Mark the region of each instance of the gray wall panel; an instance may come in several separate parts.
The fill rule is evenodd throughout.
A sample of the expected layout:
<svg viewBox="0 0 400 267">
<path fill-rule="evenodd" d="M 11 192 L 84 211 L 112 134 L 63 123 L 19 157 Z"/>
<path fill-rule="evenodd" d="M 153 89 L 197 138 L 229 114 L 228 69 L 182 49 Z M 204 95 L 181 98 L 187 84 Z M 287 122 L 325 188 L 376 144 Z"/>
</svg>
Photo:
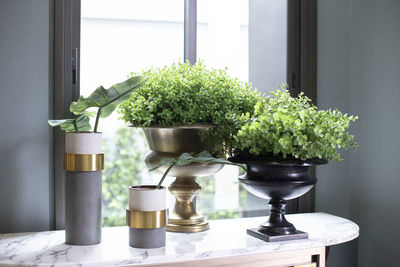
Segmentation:
<svg viewBox="0 0 400 267">
<path fill-rule="evenodd" d="M 351 3 L 347 0 L 341 0 L 337 1 L 320 1 L 318 4 L 318 57 L 317 66 L 318 70 L 317 83 L 317 99 L 318 107 L 323 109 L 336 107 L 344 112 L 349 112 L 350 80 L 350 41 L 351 33 L 349 25 L 351 25 Z M 327 165 L 317 167 L 316 175 L 319 179 L 316 188 L 316 209 L 320 211 L 325 211 L 340 216 L 349 218 L 349 186 L 336 186 L 346 184 L 348 180 L 348 166 L 349 162 L 346 151 L 342 155 L 346 160 L 339 163 L 332 161 Z"/>
<path fill-rule="evenodd" d="M 353 131 L 357 134 L 360 145 L 359 151 L 350 152 L 350 165 L 349 174 L 351 181 L 350 207 L 352 218 L 359 223 L 361 230 L 359 249 L 359 266 L 398 266 L 398 253 L 400 249 L 398 229 L 400 222 L 400 209 L 397 205 L 400 201 L 400 117 L 400 10 L 400 2 L 396 0 L 377 1 L 367 0 L 353 0 L 353 12 L 351 58 L 351 98 L 350 111 L 361 116 Z"/>
<path fill-rule="evenodd" d="M 360 146 L 360 150 L 353 150 L 345 154 L 345 161 L 318 168 L 317 210 L 329 212 L 347 217 L 360 225 L 361 233 L 358 243 L 358 253 L 350 253 L 346 250 L 337 250 L 336 260 L 333 252 L 327 266 L 343 266 L 343 258 L 347 259 L 347 266 L 355 266 L 354 262 L 358 259 L 358 266 L 366 267 L 379 266 L 398 266 L 397 252 L 400 248 L 397 230 L 400 220 L 400 209 L 396 206 L 400 199 L 400 143 L 399 139 L 400 127 L 400 30 L 400 2 L 396 0 L 378 1 L 370 0 L 334 1 L 318 1 L 318 102 L 320 107 L 337 107 L 352 114 L 359 115 L 359 120 L 352 126 L 352 131 L 356 136 Z M 354 250 L 356 246 L 348 247 Z"/>
<path fill-rule="evenodd" d="M 45 230 L 51 228 L 53 188 L 52 151 L 52 131 L 47 124 L 46 120 L 52 116 L 52 38 L 53 8 L 51 0 L 29 1 L 25 0 L 1 0 L 0 5 L 0 79 L 1 83 L 0 112 L 0 213 L 0 232 L 11 232 Z"/>
</svg>

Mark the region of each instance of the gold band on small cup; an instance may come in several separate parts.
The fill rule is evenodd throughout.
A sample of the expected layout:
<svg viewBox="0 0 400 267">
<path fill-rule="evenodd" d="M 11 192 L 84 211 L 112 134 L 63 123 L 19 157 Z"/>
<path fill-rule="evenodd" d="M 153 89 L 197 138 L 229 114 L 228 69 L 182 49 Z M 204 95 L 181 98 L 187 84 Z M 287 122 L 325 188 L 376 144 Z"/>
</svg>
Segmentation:
<svg viewBox="0 0 400 267">
<path fill-rule="evenodd" d="M 65 153 L 64 158 L 64 169 L 67 171 L 99 171 L 104 169 L 104 155 L 103 153 L 99 154 L 75 154 Z"/>
<path fill-rule="evenodd" d="M 151 211 L 143 211 L 131 210 L 127 209 L 126 212 L 126 221 L 128 226 L 132 228 L 147 229 L 161 228 L 166 226 L 167 222 L 167 211 L 165 210 Z"/>
</svg>

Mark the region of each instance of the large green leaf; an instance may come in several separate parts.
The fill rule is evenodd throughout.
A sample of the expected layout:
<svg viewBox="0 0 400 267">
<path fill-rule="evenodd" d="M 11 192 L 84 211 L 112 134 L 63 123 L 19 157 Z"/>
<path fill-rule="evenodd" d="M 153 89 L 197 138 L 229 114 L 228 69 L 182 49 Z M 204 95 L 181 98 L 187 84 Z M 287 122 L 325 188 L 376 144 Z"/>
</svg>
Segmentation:
<svg viewBox="0 0 400 267">
<path fill-rule="evenodd" d="M 129 99 L 131 93 L 136 89 L 141 86 L 146 82 L 147 78 L 143 76 L 135 76 L 121 83 L 115 84 L 108 89 L 106 89 L 102 86 L 98 87 L 90 96 L 86 98 L 82 96 L 80 96 L 77 102 L 72 102 L 70 107 L 70 111 L 77 115 L 80 114 L 87 109 L 91 107 L 97 107 L 101 109 L 100 117 L 104 118 L 110 115 L 116 108 L 120 103 L 128 99 Z"/>
<path fill-rule="evenodd" d="M 48 124 L 52 127 L 56 127 L 59 126 L 64 125 L 70 122 L 73 122 L 73 119 L 64 119 L 60 120 L 48 120 Z"/>
<path fill-rule="evenodd" d="M 68 132 L 72 132 L 77 131 L 79 132 L 84 131 L 89 131 L 91 130 L 90 119 L 86 114 L 82 114 L 73 119 L 52 120 L 48 120 L 48 124 L 52 127 L 56 127 L 59 126 L 61 130 Z"/>
<path fill-rule="evenodd" d="M 169 166 L 161 178 L 157 188 L 159 188 L 173 166 L 182 166 L 187 165 L 191 163 L 198 163 L 221 164 L 238 166 L 244 170 L 247 171 L 246 165 L 232 162 L 222 158 L 216 158 L 211 155 L 208 151 L 203 151 L 193 156 L 188 153 L 183 153 L 177 159 L 171 158 L 167 158 L 163 160 L 160 164 L 148 170 L 151 171 L 155 170 L 163 166 Z"/>
</svg>

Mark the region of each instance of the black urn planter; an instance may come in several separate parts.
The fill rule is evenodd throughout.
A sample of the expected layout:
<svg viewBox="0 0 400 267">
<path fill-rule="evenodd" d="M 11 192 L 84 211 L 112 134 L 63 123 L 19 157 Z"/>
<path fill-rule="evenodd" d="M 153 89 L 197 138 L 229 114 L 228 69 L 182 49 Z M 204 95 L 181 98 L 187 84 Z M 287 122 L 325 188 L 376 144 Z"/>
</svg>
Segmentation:
<svg viewBox="0 0 400 267">
<path fill-rule="evenodd" d="M 267 221 L 256 228 L 247 229 L 247 234 L 269 242 L 302 239 L 308 238 L 308 234 L 298 230 L 289 222 L 285 219 L 285 208 L 287 201 L 301 196 L 309 191 L 316 184 L 317 179 L 311 176 L 311 167 L 317 165 L 329 163 L 323 159 L 315 159 L 303 161 L 298 159 L 290 158 L 285 159 L 261 157 L 249 157 L 235 156 L 228 159 L 232 162 L 246 164 L 247 168 L 247 173 L 239 178 L 242 185 L 247 191 L 258 197 L 269 200 L 270 210 L 270 215 Z"/>
</svg>

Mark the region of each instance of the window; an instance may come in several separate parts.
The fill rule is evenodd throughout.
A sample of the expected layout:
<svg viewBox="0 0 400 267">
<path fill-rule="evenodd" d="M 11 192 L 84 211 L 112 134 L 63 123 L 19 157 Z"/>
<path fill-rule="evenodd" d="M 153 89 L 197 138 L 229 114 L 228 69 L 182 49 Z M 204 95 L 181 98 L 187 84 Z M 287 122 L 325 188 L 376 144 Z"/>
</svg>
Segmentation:
<svg viewBox="0 0 400 267">
<path fill-rule="evenodd" d="M 56 13 L 56 52 L 60 50 L 57 46 L 57 35 L 61 35 L 57 29 L 57 21 L 63 17 L 64 29 L 62 41 L 66 48 L 61 57 L 65 62 L 63 69 L 66 76 L 70 75 L 71 65 L 67 59 L 70 52 L 67 47 L 77 48 L 80 55 L 77 90 L 65 83 L 62 88 L 72 88 L 71 92 L 66 89 L 63 98 L 65 105 L 80 94 L 86 95 L 100 85 L 108 87 L 127 78 L 128 74 L 150 66 L 162 66 L 186 59 L 193 61 L 202 59 L 208 67 L 222 68 L 227 67 L 231 76 L 250 82 L 262 92 L 267 92 L 275 88 L 277 84 L 286 82 L 300 84 L 298 80 L 292 79 L 299 70 L 288 68 L 300 59 L 299 50 L 299 38 L 289 38 L 291 29 L 296 33 L 298 20 L 291 20 L 291 12 L 295 14 L 300 10 L 297 0 L 276 0 L 270 1 L 254 0 L 82 0 L 73 0 L 62 4 L 56 3 L 56 10 L 60 9 L 58 18 Z M 159 177 L 146 171 L 143 160 L 148 150 L 146 142 L 140 130 L 125 126 L 116 113 L 110 117 L 100 121 L 99 127 L 103 132 L 106 168 L 103 174 L 103 222 L 105 226 L 125 224 L 125 209 L 127 205 L 127 186 L 134 184 L 155 184 Z M 197 179 L 203 188 L 197 200 L 197 209 L 207 217 L 213 219 L 266 214 L 266 202 L 248 193 L 238 183 L 239 168 L 227 166 L 212 177 L 202 177 Z M 56 207 L 60 207 L 63 200 L 59 188 Z M 62 213 L 56 208 L 56 221 L 63 222 Z M 170 177 L 165 183 L 171 183 L 174 178 Z M 60 187 L 61 181 L 56 181 L 56 188 Z M 56 152 L 59 145 L 57 141 L 60 137 L 56 137 Z M 63 223 L 58 223 L 57 227 L 62 228 Z M 56 164 L 56 173 L 60 166 Z M 65 18 L 70 19 L 71 25 Z"/>
</svg>

